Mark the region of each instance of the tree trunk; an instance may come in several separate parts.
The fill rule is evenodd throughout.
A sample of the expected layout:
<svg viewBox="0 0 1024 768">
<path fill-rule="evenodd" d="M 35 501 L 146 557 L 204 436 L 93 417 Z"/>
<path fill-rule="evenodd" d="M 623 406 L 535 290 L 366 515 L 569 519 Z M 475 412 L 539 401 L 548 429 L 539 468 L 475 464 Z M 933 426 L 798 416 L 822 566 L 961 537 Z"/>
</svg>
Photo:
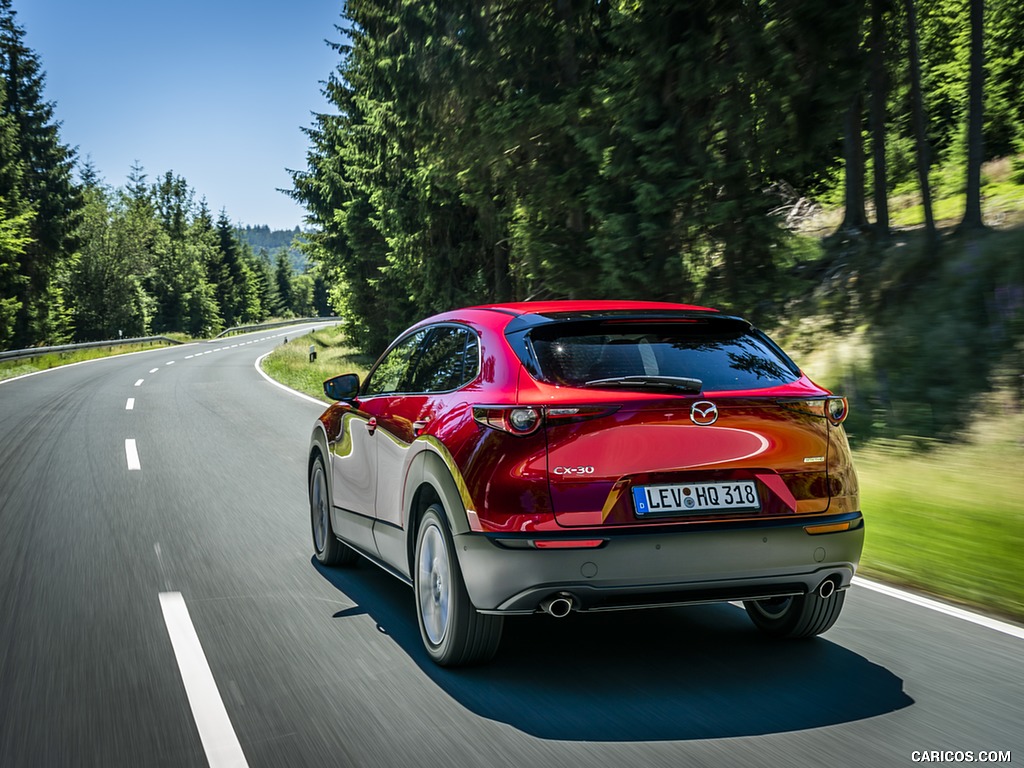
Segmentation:
<svg viewBox="0 0 1024 768">
<path fill-rule="evenodd" d="M 984 17 L 983 0 L 970 0 L 971 37 L 967 163 L 966 208 L 958 230 L 978 230 L 984 228 L 981 207 L 981 168 L 984 157 L 983 124 L 984 112 L 983 102 L 984 66 L 983 29 Z"/>
<path fill-rule="evenodd" d="M 914 0 L 904 0 L 906 15 L 907 36 L 909 45 L 909 59 L 911 78 L 911 97 L 917 159 L 917 167 L 920 184 L 925 220 L 926 236 L 931 241 L 936 241 L 938 236 L 933 213 L 929 179 L 930 151 L 926 133 L 926 124 L 923 97 L 916 15 Z"/>
<path fill-rule="evenodd" d="M 873 175 L 873 197 L 876 215 L 875 229 L 877 237 L 881 240 L 888 239 L 890 230 L 889 213 L 887 200 L 886 135 L 886 107 L 888 92 L 888 86 L 885 68 L 887 40 L 884 15 L 890 6 L 890 0 L 872 0 L 872 11 L 870 49 L 871 63 L 871 94 L 870 117 L 872 141 Z"/>
<path fill-rule="evenodd" d="M 844 120 L 844 136 L 843 145 L 845 170 L 844 193 L 844 217 L 838 231 L 841 233 L 862 234 L 869 226 L 865 210 L 865 194 L 864 190 L 865 172 L 865 165 L 862 129 L 863 94 L 858 90 L 847 110 Z"/>
</svg>

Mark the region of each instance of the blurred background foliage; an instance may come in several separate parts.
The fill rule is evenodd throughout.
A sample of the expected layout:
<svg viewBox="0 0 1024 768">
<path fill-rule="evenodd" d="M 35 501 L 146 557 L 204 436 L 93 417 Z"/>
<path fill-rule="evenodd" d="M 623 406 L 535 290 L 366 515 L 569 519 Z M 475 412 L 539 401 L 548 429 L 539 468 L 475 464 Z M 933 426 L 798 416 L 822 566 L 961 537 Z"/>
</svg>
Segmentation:
<svg viewBox="0 0 1024 768">
<path fill-rule="evenodd" d="M 743 314 L 775 334 L 821 382 L 849 394 L 855 403 L 849 428 L 855 439 L 952 438 L 983 408 L 1020 408 L 1024 274 L 1021 267 L 1024 127 L 1024 15 L 1008 0 L 759 0 L 557 0 L 553 2 L 349 0 L 339 27 L 338 67 L 324 87 L 334 112 L 317 115 L 309 129 L 308 168 L 295 174 L 293 196 L 306 205 L 312 230 L 303 248 L 327 280 L 332 304 L 347 320 L 352 345 L 374 355 L 415 318 L 464 304 L 539 298 L 641 298 L 706 304 Z"/>
</svg>

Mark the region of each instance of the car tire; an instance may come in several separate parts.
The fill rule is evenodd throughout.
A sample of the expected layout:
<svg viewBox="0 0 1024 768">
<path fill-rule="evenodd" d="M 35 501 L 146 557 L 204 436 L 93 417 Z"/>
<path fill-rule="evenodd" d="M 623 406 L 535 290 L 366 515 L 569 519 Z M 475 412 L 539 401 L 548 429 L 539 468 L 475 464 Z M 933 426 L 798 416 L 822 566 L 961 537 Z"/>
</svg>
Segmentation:
<svg viewBox="0 0 1024 768">
<path fill-rule="evenodd" d="M 324 566 L 345 566 L 354 564 L 358 559 L 358 554 L 335 536 L 330 517 L 331 502 L 327 482 L 327 478 L 322 457 L 317 453 L 312 465 L 309 478 L 309 496 L 313 545 L 316 558 Z"/>
<path fill-rule="evenodd" d="M 471 602 L 463 579 L 444 511 L 440 505 L 434 503 L 424 513 L 417 534 L 413 572 L 417 619 L 423 644 L 432 660 L 440 666 L 453 667 L 485 662 L 493 657 L 499 646 L 504 617 L 479 613 Z"/>
<path fill-rule="evenodd" d="M 822 598 L 817 592 L 781 598 L 772 598 L 756 601 L 745 601 L 744 606 L 749 617 L 757 628 L 770 636 L 782 638 L 805 638 L 818 635 L 828 630 L 838 618 L 844 602 L 845 591 L 836 591 L 826 598 Z"/>
</svg>

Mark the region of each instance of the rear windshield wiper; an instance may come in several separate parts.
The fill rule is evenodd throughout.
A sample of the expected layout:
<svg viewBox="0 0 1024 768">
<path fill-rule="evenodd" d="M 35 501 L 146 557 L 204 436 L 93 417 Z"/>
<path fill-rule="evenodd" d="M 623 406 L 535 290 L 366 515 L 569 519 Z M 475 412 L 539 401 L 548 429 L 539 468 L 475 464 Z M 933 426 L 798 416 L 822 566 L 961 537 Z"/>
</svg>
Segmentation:
<svg viewBox="0 0 1024 768">
<path fill-rule="evenodd" d="M 677 390 L 697 394 L 702 391 L 703 383 L 700 379 L 670 376 L 632 375 L 591 380 L 584 383 L 584 387 L 607 388 L 653 388 Z"/>
</svg>

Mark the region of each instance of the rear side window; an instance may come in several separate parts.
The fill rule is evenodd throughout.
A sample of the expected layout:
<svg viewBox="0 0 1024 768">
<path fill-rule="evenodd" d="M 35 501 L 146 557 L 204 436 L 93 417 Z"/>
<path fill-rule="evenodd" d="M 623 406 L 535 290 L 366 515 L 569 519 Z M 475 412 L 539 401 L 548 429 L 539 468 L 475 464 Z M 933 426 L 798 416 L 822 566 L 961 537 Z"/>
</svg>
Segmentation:
<svg viewBox="0 0 1024 768">
<path fill-rule="evenodd" d="M 582 386 L 597 380 L 629 376 L 699 378 L 705 391 L 730 391 L 771 387 L 796 381 L 800 376 L 798 368 L 767 336 L 741 321 L 719 321 L 707 322 L 627 322 L 611 321 L 555 323 L 533 328 L 528 339 L 542 380 L 569 386 Z"/>
</svg>

